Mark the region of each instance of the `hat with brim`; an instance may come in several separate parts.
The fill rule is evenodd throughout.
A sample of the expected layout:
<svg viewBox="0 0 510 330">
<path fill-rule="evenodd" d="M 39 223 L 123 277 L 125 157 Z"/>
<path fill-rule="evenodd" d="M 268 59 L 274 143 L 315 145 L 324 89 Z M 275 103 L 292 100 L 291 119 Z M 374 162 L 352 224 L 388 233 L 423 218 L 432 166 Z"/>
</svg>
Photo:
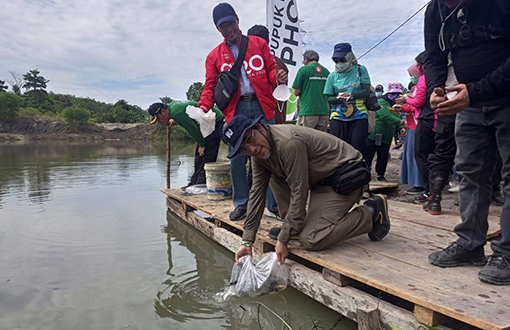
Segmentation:
<svg viewBox="0 0 510 330">
<path fill-rule="evenodd" d="M 165 104 L 161 103 L 157 102 L 159 103 L 154 103 L 149 107 L 148 111 L 151 116 L 152 116 L 151 119 L 150 124 L 154 124 L 157 120 L 157 117 L 160 112 L 165 108 L 166 108 Z"/>
<path fill-rule="evenodd" d="M 394 83 L 389 83 L 388 86 L 387 93 L 402 93 L 402 90 L 403 86 L 401 83 L 397 82 L 392 82 Z"/>
<path fill-rule="evenodd" d="M 231 5 L 227 3 L 219 3 L 213 10 L 213 20 L 217 28 L 219 28 L 221 24 L 225 23 L 226 22 L 232 22 L 237 20 L 237 15 L 235 11 Z"/>
<path fill-rule="evenodd" d="M 350 52 L 352 52 L 352 48 L 350 44 L 348 43 L 339 43 L 334 46 L 334 52 L 332 56 L 333 60 L 335 58 L 339 58 L 346 57 L 346 55 Z"/>
<path fill-rule="evenodd" d="M 264 116 L 262 115 L 252 120 L 243 115 L 235 115 L 231 121 L 227 124 L 223 131 L 224 139 L 231 147 L 231 149 L 227 156 L 230 159 L 237 155 L 239 151 L 241 144 L 248 129 L 254 127 Z"/>
</svg>

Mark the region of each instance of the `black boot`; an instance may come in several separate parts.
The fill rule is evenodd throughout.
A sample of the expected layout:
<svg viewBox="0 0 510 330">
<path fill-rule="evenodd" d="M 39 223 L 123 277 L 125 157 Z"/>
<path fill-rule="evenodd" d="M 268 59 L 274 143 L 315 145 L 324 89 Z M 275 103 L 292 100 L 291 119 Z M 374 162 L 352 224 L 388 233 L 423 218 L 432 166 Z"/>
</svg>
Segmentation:
<svg viewBox="0 0 510 330">
<path fill-rule="evenodd" d="M 441 192 L 443 188 L 444 188 L 448 178 L 448 173 L 440 172 L 430 172 L 429 177 L 430 193 L 429 200 L 426 207 L 427 212 L 432 215 L 441 215 Z"/>
</svg>

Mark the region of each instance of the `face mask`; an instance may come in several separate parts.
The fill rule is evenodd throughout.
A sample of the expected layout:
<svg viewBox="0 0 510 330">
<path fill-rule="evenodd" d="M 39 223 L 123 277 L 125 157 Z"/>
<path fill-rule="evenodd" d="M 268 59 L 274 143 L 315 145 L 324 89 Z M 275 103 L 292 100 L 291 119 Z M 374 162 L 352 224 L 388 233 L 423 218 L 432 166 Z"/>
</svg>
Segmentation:
<svg viewBox="0 0 510 330">
<path fill-rule="evenodd" d="M 383 93 L 381 92 L 377 92 L 374 94 L 378 97 L 381 97 Z"/>
<path fill-rule="evenodd" d="M 352 64 L 349 62 L 339 62 L 335 64 L 335 71 L 338 72 L 345 72 L 349 71 L 349 68 L 352 68 Z"/>
</svg>

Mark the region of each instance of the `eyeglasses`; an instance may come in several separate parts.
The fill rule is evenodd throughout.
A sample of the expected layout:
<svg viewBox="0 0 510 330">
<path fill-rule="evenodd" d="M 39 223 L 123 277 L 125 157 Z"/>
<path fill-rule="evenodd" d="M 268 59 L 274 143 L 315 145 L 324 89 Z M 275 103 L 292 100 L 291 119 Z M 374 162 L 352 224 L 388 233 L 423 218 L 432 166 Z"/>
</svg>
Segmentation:
<svg viewBox="0 0 510 330">
<path fill-rule="evenodd" d="M 339 63 L 339 62 L 343 63 L 347 62 L 347 58 L 343 57 L 339 57 L 341 58 L 335 58 L 333 59 L 334 63 Z"/>
<path fill-rule="evenodd" d="M 254 142 L 255 136 L 254 138 L 255 132 L 255 130 L 253 129 L 251 129 L 251 134 L 246 138 L 245 139 L 241 145 L 240 149 L 243 151 L 245 151 L 248 147 L 250 145 Z"/>
</svg>

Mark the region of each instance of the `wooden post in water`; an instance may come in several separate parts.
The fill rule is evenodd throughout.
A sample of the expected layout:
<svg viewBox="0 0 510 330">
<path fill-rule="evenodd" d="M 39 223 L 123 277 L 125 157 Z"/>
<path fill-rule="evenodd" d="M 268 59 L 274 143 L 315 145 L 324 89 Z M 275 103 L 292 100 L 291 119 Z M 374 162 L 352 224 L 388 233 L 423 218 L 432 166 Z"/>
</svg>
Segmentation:
<svg viewBox="0 0 510 330">
<path fill-rule="evenodd" d="M 169 124 L 167 127 L 167 178 L 166 176 L 167 182 L 167 189 L 170 189 L 171 185 L 170 184 L 170 157 L 171 153 L 170 151 L 171 141 L 170 136 L 171 128 Z"/>
</svg>

